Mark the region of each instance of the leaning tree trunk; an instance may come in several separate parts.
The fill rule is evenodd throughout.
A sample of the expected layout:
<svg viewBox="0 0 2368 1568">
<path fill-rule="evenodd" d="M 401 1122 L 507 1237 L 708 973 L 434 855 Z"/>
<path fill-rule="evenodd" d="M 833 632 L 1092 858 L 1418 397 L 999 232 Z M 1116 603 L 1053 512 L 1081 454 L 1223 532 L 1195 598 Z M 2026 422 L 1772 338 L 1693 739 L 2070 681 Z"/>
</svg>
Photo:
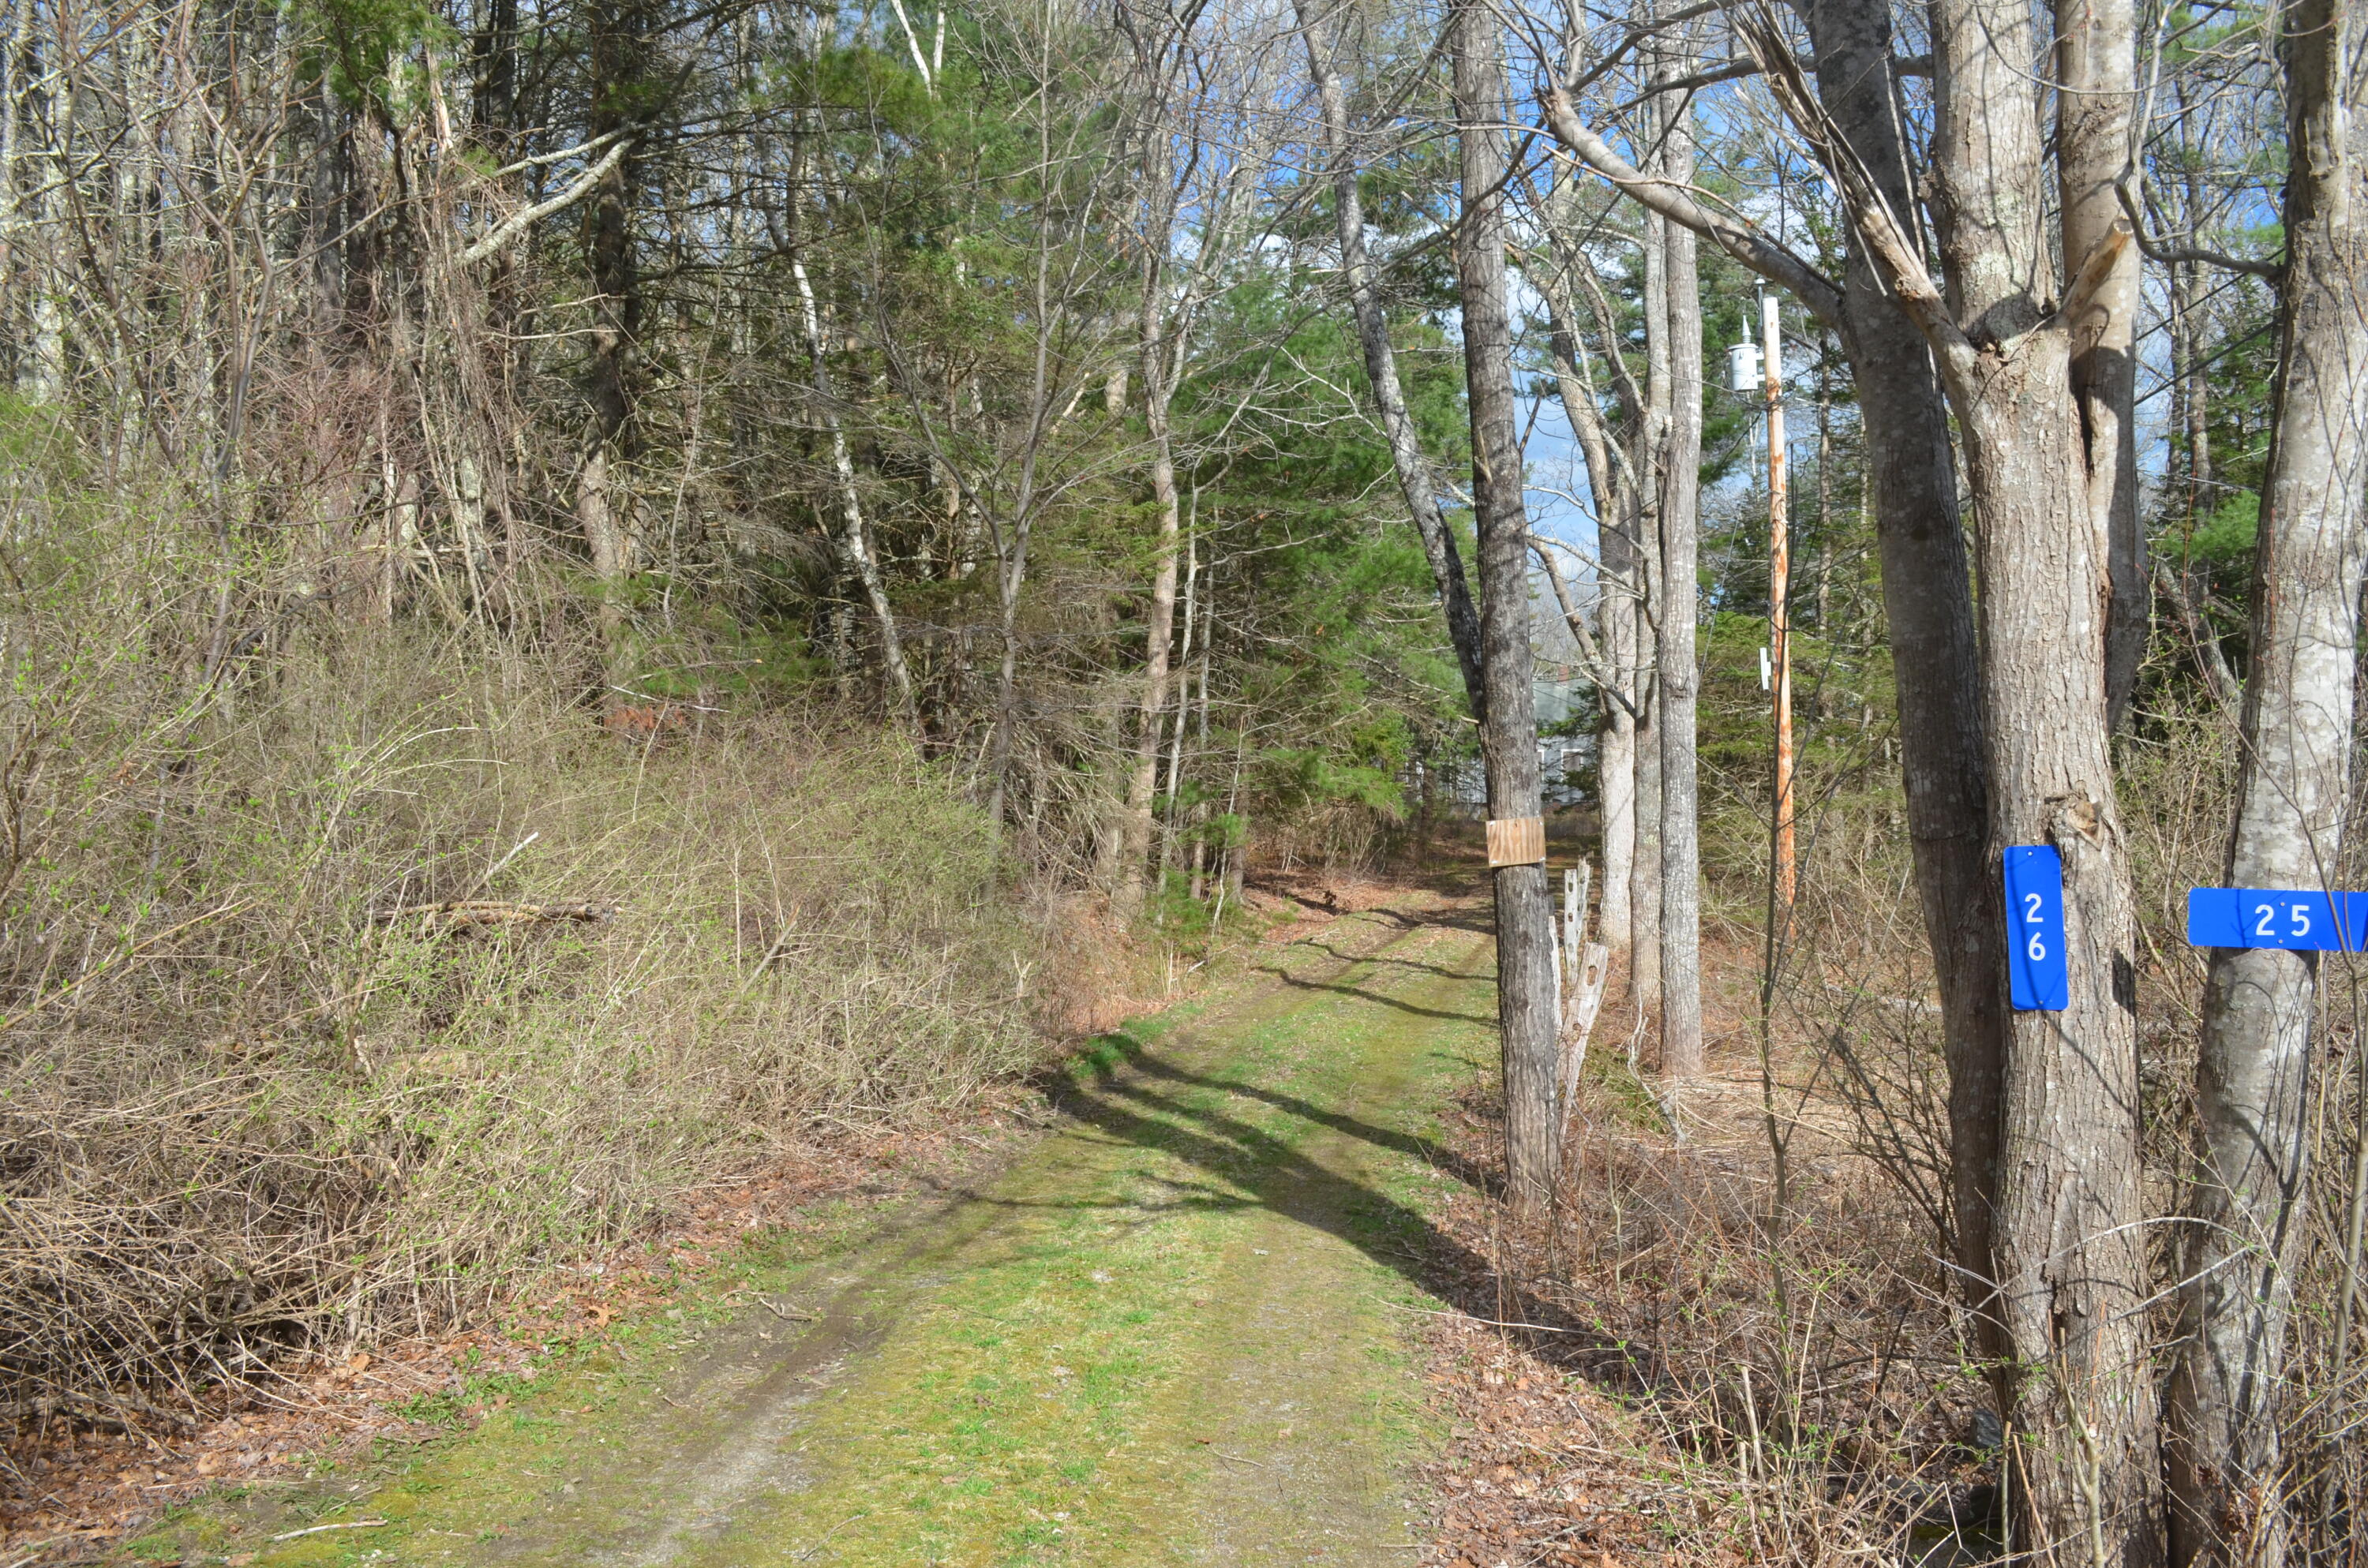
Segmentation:
<svg viewBox="0 0 2368 1568">
<path fill-rule="evenodd" d="M 1455 540 L 1440 511 L 1438 485 L 1403 394 L 1385 312 L 1364 243 L 1365 225 L 1346 94 L 1332 54 L 1328 23 L 1317 20 L 1306 0 L 1295 0 L 1296 17 L 1304 35 L 1321 113 L 1326 154 L 1329 164 L 1342 267 L 1372 394 L 1400 489 L 1430 566 L 1472 710 L 1476 717 L 1485 711 L 1485 683 L 1480 656 L 1481 631 Z"/>
<path fill-rule="evenodd" d="M 1508 167 L 1501 51 L 1493 11 L 1479 0 L 1458 0 L 1452 14 L 1455 108 L 1460 131 L 1464 222 L 1457 254 L 1474 462 L 1474 502 L 1479 538 L 1481 650 L 1486 694 L 1482 735 L 1491 818 L 1536 818 L 1543 810 L 1528 606 L 1528 529 L 1508 301 L 1503 184 Z M 1556 1040 L 1550 894 L 1543 863 L 1497 868 L 1495 877 L 1500 1032 L 1507 1118 L 1508 1179 L 1516 1202 L 1535 1204 L 1548 1198 L 1554 1169 Z"/>
<path fill-rule="evenodd" d="M 881 642 L 881 658 L 889 693 L 905 733 L 918 739 L 919 722 L 915 689 L 898 624 L 862 509 L 857 474 L 829 370 L 828 346 L 814 288 L 802 258 L 792 252 L 790 266 L 798 294 L 815 402 L 826 429 L 841 524 L 837 541 L 843 566 L 862 590 Z"/>
<path fill-rule="evenodd" d="M 2368 483 L 2368 106 L 2355 9 L 2336 0 L 2302 0 L 2284 18 L 2291 159 L 2284 213 L 2288 250 L 2276 418 L 2260 519 L 2237 807 L 2226 876 L 2236 888 L 2333 889 L 2349 782 L 2363 552 L 2362 496 Z M 2278 1393 L 2292 1299 L 2291 1273 L 2309 1142 L 2305 1105 L 2317 964 L 2315 953 L 2221 948 L 2210 959 L 2197 1069 L 2197 1164 L 2182 1278 L 2180 1350 L 2169 1397 L 2172 1560 L 2179 1564 L 2278 1564 L 2286 1558 Z"/>
<path fill-rule="evenodd" d="M 1660 1071 L 1672 1081 L 1699 1077 L 1704 1069 L 1699 965 L 1700 893 L 1696 731 L 1699 479 L 1702 429 L 1702 331 L 1696 235 L 1691 228 L 1672 222 L 1661 225 L 1667 257 L 1670 423 L 1659 455 L 1660 627 L 1657 742 L 1660 758 L 1661 960 Z M 1681 102 L 1671 118 L 1664 143 L 1667 177 L 1682 187 L 1691 182 L 1694 160 L 1691 112 Z M 1682 77 L 1692 66 L 1691 51 L 1678 51 L 1663 62 L 1666 73 Z"/>
</svg>

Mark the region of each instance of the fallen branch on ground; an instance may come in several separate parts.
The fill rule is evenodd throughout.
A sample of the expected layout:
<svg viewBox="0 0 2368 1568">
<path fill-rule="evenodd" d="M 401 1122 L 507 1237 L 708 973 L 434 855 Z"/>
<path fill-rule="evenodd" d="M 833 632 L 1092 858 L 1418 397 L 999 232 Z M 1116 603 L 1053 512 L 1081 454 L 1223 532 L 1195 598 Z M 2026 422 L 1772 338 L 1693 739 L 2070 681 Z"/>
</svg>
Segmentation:
<svg viewBox="0 0 2368 1568">
<path fill-rule="evenodd" d="M 370 921 L 382 924 L 414 916 L 439 918 L 452 927 L 484 925 L 521 924 L 565 921 L 586 923 L 603 921 L 616 914 L 615 907 L 587 903 L 543 904 L 480 900 L 457 900 L 404 905 L 370 913 Z"/>
</svg>

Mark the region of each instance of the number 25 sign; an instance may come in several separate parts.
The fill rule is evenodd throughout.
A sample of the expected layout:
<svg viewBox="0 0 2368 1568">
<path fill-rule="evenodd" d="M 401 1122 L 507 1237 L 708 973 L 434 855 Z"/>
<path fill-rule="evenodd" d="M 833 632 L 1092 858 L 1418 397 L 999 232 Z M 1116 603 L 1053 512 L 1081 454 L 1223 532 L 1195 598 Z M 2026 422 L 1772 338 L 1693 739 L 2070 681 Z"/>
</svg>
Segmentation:
<svg viewBox="0 0 2368 1568">
<path fill-rule="evenodd" d="M 2192 946 L 2361 952 L 2368 942 L 2368 894 L 2195 887 L 2189 892 L 2188 940 Z"/>
<path fill-rule="evenodd" d="M 2058 850 L 2054 846 L 2020 846 L 2003 850 L 2003 873 L 2006 896 L 2011 1006 L 2017 1010 L 2063 1010 L 2068 1006 L 2068 971 L 2066 960 L 2062 864 Z"/>
</svg>

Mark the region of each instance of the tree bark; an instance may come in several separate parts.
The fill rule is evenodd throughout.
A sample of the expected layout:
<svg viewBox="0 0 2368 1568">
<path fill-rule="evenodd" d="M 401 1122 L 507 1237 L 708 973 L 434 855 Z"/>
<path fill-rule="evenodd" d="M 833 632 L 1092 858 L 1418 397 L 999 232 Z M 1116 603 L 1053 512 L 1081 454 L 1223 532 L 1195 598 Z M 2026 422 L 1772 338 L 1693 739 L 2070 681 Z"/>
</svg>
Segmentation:
<svg viewBox="0 0 2368 1568">
<path fill-rule="evenodd" d="M 2155 1384 L 2148 1358 L 2135 1007 L 2135 908 L 2128 858 L 2112 798 L 2106 684 L 2107 545 L 2092 526 L 2090 456 L 2071 375 L 2076 343 L 2111 331 L 2112 276 L 2128 235 L 2118 230 L 2089 255 L 2059 297 L 2048 230 L 2045 150 L 2030 105 L 2031 14 L 2016 0 L 1938 0 L 1932 11 L 1936 109 L 1931 199 L 1947 290 L 1934 284 L 1913 241 L 1838 129 L 1814 102 L 1785 40 L 1770 25 L 1742 17 L 1737 28 L 1791 114 L 1824 149 L 1852 227 L 1934 352 L 1962 433 L 1977 526 L 1991 856 L 2012 845 L 2053 844 L 2063 857 L 2068 1004 L 2062 1011 L 2014 1013 L 2008 1027 L 1994 1236 L 1999 1325 L 2013 1359 L 2002 1371 L 2021 1530 L 2031 1551 L 2141 1566 L 2161 1559 Z"/>
<path fill-rule="evenodd" d="M 1996 1197 L 2007 1015 L 2003 913 L 1998 876 L 1985 851 L 1987 790 L 1969 560 L 1961 523 L 1946 403 L 1930 349 L 1913 324 L 1898 310 L 1865 246 L 1853 231 L 1839 328 L 1859 396 L 1898 709 L 1903 790 L 1928 943 L 1933 957 L 1950 1076 L 1952 1236 L 1949 1238 L 1986 1358 L 2004 1357 L 1989 1282 L 1996 1278 L 1989 1235 Z M 1803 6 L 1816 60 L 1818 96 L 1894 212 L 1913 211 L 1911 178 L 1896 117 L 1891 13 L 1883 0 L 1811 0 Z"/>
<path fill-rule="evenodd" d="M 1157 523 L 1154 579 L 1145 620 L 1145 663 L 1133 756 L 1118 839 L 1118 860 L 1111 885 L 1114 908 L 1129 919 L 1141 909 L 1152 831 L 1152 810 L 1156 789 L 1157 757 L 1167 703 L 1178 583 L 1181 514 L 1168 414 L 1174 385 L 1163 330 L 1166 305 L 1156 288 L 1157 263 L 1152 263 L 1155 282 L 1147 285 L 1143 305 L 1141 353 L 1148 430 L 1152 444 L 1151 477 Z"/>
<path fill-rule="evenodd" d="M 1635 741 L 1634 858 L 1631 874 L 1631 991 L 1640 1027 L 1659 1017 L 1664 990 L 1662 925 L 1663 757 L 1659 735 L 1666 716 L 1660 676 L 1668 630 L 1662 621 L 1664 567 L 1661 552 L 1660 510 L 1665 496 L 1660 473 L 1671 416 L 1667 218 L 1649 210 L 1645 221 L 1643 310 L 1646 368 L 1641 447 L 1650 459 L 1640 479 L 1633 557 L 1639 605 Z M 1657 99 L 1647 111 L 1647 126 L 1656 149 L 1653 170 L 1659 174 L 1660 106 Z"/>
<path fill-rule="evenodd" d="M 1503 184 L 1508 166 L 1501 47 L 1493 11 L 1479 0 L 1458 0 L 1452 13 L 1455 109 L 1460 131 L 1463 211 L 1457 252 L 1474 463 L 1474 498 L 1479 541 L 1481 653 L 1486 699 L 1482 732 L 1490 816 L 1497 819 L 1537 817 L 1542 808 L 1528 600 L 1528 529 L 1508 301 Z M 1554 1172 L 1556 1046 L 1550 898 L 1545 867 L 1534 863 L 1495 869 L 1499 1014 L 1507 1128 L 1508 1180 L 1517 1204 L 1546 1201 Z"/>
<path fill-rule="evenodd" d="M 2105 633 L 2108 714 L 2116 730 L 2123 724 L 2151 625 L 2151 576 L 2139 512 L 2135 412 L 2136 372 L 2135 344 L 2142 257 L 2135 245 L 2121 246 L 2100 287 L 2097 330 L 2082 333 L 2073 347 L 2072 376 L 2087 451 L 2089 514 L 2103 542 L 2111 594 Z M 2133 0 L 2056 0 L 2056 161 L 2064 266 L 2076 275 L 2123 222 L 2117 186 L 2126 164 L 2137 66 Z"/>
<path fill-rule="evenodd" d="M 1486 680 L 1481 668 L 1481 630 L 1455 540 L 1438 505 L 1439 487 L 1405 401 L 1387 320 L 1365 244 L 1365 223 L 1346 95 L 1333 59 L 1329 23 L 1315 17 L 1306 0 L 1293 0 L 1321 108 L 1342 267 L 1373 400 L 1393 460 L 1394 472 L 1429 562 L 1473 714 L 1485 713 Z"/>
<path fill-rule="evenodd" d="M 1681 1081 L 1700 1076 L 1704 1068 L 1699 966 L 1700 872 L 1696 732 L 1699 498 L 1702 423 L 1702 333 L 1696 234 L 1682 223 L 1661 224 L 1666 255 L 1669 419 L 1659 461 L 1660 630 L 1657 732 L 1660 758 L 1661 955 L 1660 1070 L 1666 1078 Z M 1683 187 L 1693 180 L 1694 156 L 1690 99 L 1680 96 L 1664 138 L 1665 176 Z M 1662 74 L 1683 77 L 1693 66 L 1690 48 L 1664 51 Z"/>
<path fill-rule="evenodd" d="M 2019 0 L 1940 0 L 1933 14 L 1937 102 L 1933 200 L 1950 299 L 1895 278 L 1939 356 L 1963 437 L 1976 518 L 1992 864 L 2007 846 L 2053 843 L 2062 855 L 2069 996 L 2065 1011 L 2009 1014 L 1994 1240 L 2001 1325 L 2013 1356 L 2007 1407 L 2029 1548 L 2138 1567 L 2160 1557 L 2156 1399 L 2146 1327 L 2147 1277 L 2139 1142 L 2132 881 L 2113 797 L 2107 680 L 2109 548 L 2093 525 L 2094 446 L 2086 444 L 2073 365 L 2075 336 L 2110 333 L 2118 234 L 2087 256 L 2060 311 L 2045 228 L 2044 148 L 2030 101 L 2031 13 Z"/>
<path fill-rule="evenodd" d="M 1634 549 L 1628 528 L 1619 521 L 1599 522 L 1600 559 L 1599 612 L 1606 663 L 1628 700 L 1606 700 L 1599 737 L 1600 827 L 1603 876 L 1599 927 L 1614 961 L 1629 958 L 1633 950 L 1631 888 L 1637 842 L 1637 722 L 1635 711 L 1638 616 L 1633 585 Z"/>
<path fill-rule="evenodd" d="M 2333 890 L 2350 777 L 2368 466 L 2368 129 L 2357 17 L 2341 0 L 2302 0 L 2283 17 L 2291 154 L 2284 217 L 2288 249 L 2276 415 L 2258 538 L 2238 801 L 2226 867 L 2231 887 Z M 2317 961 L 2312 953 L 2219 949 L 2210 958 L 2197 1067 L 2197 1164 L 2182 1270 L 2179 1350 L 2169 1395 L 2171 1556 L 2176 1564 L 2280 1564 L 2287 1556 L 2277 1401 L 2293 1297 L 2291 1276 L 2309 1146 L 2306 1109 Z"/>
</svg>

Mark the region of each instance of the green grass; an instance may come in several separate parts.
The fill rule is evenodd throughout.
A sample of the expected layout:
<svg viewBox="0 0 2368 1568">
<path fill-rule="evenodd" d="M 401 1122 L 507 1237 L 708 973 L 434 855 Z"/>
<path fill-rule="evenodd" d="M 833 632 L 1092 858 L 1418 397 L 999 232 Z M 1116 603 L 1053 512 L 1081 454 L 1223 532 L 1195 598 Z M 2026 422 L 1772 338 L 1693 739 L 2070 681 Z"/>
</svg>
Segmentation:
<svg viewBox="0 0 2368 1568">
<path fill-rule="evenodd" d="M 1487 1040 L 1485 945 L 1442 929 L 1395 941 L 1375 960 L 1349 968 L 1308 949 L 1292 949 L 1293 983 L 1177 1010 L 1093 1043 L 1067 1067 L 1068 1122 L 973 1197 L 867 1233 L 852 1221 L 822 1248 L 806 1234 L 752 1247 L 709 1290 L 710 1311 L 626 1324 L 608 1367 L 587 1356 L 511 1393 L 512 1406 L 358 1495 L 324 1489 L 263 1519 L 233 1507 L 196 1511 L 170 1533 L 180 1545 L 222 1551 L 303 1523 L 366 1516 L 388 1526 L 303 1537 L 265 1552 L 261 1563 L 661 1561 L 684 1564 L 1096 1564 L 1182 1561 L 1211 1542 L 1291 1544 L 1294 1561 L 1362 1562 L 1406 1542 L 1399 1478 L 1437 1438 L 1406 1362 L 1423 1207 L 1440 1181 L 1421 1153 L 1436 1110 Z M 734 1284 L 794 1300 L 821 1317 L 810 1329 L 717 1302 Z M 480 1396 L 473 1388 L 422 1401 L 419 1418 L 455 1416 Z"/>
</svg>

